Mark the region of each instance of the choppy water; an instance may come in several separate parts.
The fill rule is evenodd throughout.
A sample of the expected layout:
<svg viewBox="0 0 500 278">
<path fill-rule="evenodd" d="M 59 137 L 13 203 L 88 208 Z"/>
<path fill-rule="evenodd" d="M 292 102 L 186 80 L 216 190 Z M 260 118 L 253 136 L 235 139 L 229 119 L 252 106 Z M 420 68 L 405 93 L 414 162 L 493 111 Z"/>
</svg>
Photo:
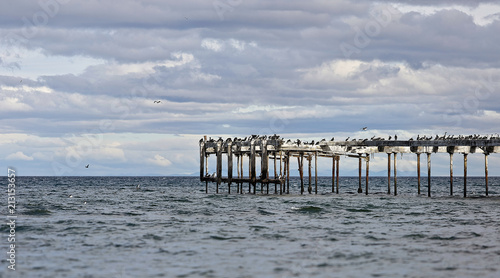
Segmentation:
<svg viewBox="0 0 500 278">
<path fill-rule="evenodd" d="M 130 177 L 22 177 L 17 180 L 16 272 L 8 271 L 6 259 L 8 227 L 4 225 L 0 228 L 2 261 L 0 277 L 474 277 L 500 277 L 500 178 L 490 178 L 490 197 L 481 197 L 484 193 L 483 179 L 469 179 L 468 192 L 471 198 L 463 199 L 460 179 L 456 179 L 455 196 L 449 197 L 448 178 L 433 178 L 433 198 L 416 195 L 416 178 L 398 178 L 398 197 L 386 195 L 386 178 L 370 178 L 370 195 L 356 194 L 357 178 L 341 178 L 340 195 L 324 193 L 331 191 L 330 178 L 320 178 L 319 195 L 298 195 L 297 179 L 293 179 L 292 195 L 284 196 L 225 193 L 227 186 L 222 186 L 223 194 L 213 195 L 215 185 L 211 185 L 209 194 L 204 193 L 205 186 L 195 178 Z M 7 196 L 5 192 L 3 215 L 7 215 Z M 423 181 L 422 194 L 428 189 Z M 7 188 L 6 177 L 1 186 Z"/>
</svg>

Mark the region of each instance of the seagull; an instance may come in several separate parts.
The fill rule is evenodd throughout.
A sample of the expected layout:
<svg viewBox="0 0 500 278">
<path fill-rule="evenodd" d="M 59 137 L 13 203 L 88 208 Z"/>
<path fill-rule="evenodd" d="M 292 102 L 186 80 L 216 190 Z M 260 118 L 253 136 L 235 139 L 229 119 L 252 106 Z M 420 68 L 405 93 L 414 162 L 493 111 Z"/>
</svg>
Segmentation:
<svg viewBox="0 0 500 278">
<path fill-rule="evenodd" d="M 138 190 L 140 189 L 140 185 L 139 183 L 136 187 L 137 191 Z"/>
<path fill-rule="evenodd" d="M 362 130 L 365 131 L 367 130 L 367 127 L 363 127 Z"/>
<path fill-rule="evenodd" d="M 89 164 L 88 163 L 85 167 L 85 168 L 89 168 Z"/>
<path fill-rule="evenodd" d="M 189 20 L 188 17 L 183 17 L 186 19 L 184 20 Z"/>
<path fill-rule="evenodd" d="M 154 103 L 161 103 L 161 101 L 159 100 L 155 100 Z"/>
</svg>

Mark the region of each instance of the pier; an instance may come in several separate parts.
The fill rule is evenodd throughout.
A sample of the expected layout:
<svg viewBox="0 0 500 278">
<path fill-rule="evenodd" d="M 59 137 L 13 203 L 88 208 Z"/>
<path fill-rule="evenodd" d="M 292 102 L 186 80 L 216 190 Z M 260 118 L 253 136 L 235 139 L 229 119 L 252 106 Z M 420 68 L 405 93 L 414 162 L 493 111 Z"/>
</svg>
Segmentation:
<svg viewBox="0 0 500 278">
<path fill-rule="evenodd" d="M 291 163 L 297 162 L 300 181 L 300 194 L 304 194 L 305 190 L 304 171 L 304 158 L 307 164 L 308 177 L 307 186 L 308 193 L 318 193 L 317 171 L 318 157 L 326 158 L 331 161 L 332 175 L 331 192 L 339 194 L 339 170 L 341 157 L 358 159 L 359 176 L 358 193 L 363 193 L 363 182 L 365 195 L 369 193 L 369 170 L 370 156 L 374 154 L 383 153 L 387 154 L 387 193 L 397 195 L 397 154 L 410 153 L 415 154 L 417 159 L 417 193 L 421 195 L 421 154 L 425 154 L 427 161 L 427 195 L 431 198 L 431 154 L 436 153 L 448 153 L 450 157 L 450 195 L 453 195 L 453 160 L 454 154 L 463 154 L 464 166 L 464 173 L 463 196 L 467 198 L 467 160 L 469 154 L 483 154 L 485 171 L 485 195 L 488 196 L 488 154 L 500 152 L 500 137 L 475 135 L 463 136 L 445 136 L 427 137 L 425 136 L 407 140 L 393 140 L 381 138 L 359 139 L 337 141 L 333 138 L 329 140 L 324 139 L 317 142 L 304 142 L 299 139 L 293 141 L 282 139 L 279 135 L 267 136 L 253 135 L 245 138 L 207 139 L 206 136 L 199 141 L 200 153 L 200 180 L 205 183 L 205 190 L 208 194 L 208 183 L 216 183 L 216 193 L 219 193 L 219 188 L 223 183 L 227 185 L 229 194 L 233 184 L 236 185 L 236 193 L 244 194 L 244 184 L 248 184 L 248 193 L 256 194 L 256 186 L 260 183 L 260 191 L 269 195 L 269 184 L 274 185 L 274 194 L 290 194 L 290 173 Z M 209 155 L 216 155 L 216 172 L 209 174 L 208 169 Z M 223 155 L 227 163 L 227 175 L 223 175 Z M 260 174 L 256 169 L 256 159 L 260 157 Z M 269 162 L 274 163 L 274 173 L 270 174 Z M 362 180 L 362 167 L 365 162 L 365 181 Z M 314 188 L 312 182 L 312 163 L 314 163 Z M 245 174 L 244 167 L 244 160 L 248 161 L 248 169 Z M 233 175 L 234 167 L 234 158 L 236 158 L 236 175 Z M 393 173 L 391 184 L 391 165 Z"/>
</svg>

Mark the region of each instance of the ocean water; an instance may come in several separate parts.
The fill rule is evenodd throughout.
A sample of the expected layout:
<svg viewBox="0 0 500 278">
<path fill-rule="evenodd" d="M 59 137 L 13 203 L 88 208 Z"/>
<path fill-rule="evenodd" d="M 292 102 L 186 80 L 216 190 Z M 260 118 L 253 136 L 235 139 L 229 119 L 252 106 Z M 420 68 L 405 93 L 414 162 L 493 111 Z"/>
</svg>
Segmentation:
<svg viewBox="0 0 500 278">
<path fill-rule="evenodd" d="M 357 178 L 341 177 L 340 194 L 331 194 L 330 178 L 319 178 L 319 195 L 300 195 L 297 178 L 292 179 L 291 195 L 274 195 L 274 185 L 270 189 L 270 195 L 237 194 L 234 186 L 231 194 L 227 195 L 227 185 L 221 185 L 221 194 L 215 194 L 215 184 L 209 184 L 209 194 L 205 194 L 205 184 L 192 177 L 18 177 L 16 181 L 16 271 L 9 270 L 7 259 L 9 227 L 5 224 L 0 227 L 2 258 L 0 277 L 500 277 L 500 178 L 490 178 L 490 197 L 484 197 L 484 180 L 480 178 L 468 178 L 468 198 L 463 199 L 462 179 L 455 178 L 455 196 L 449 196 L 449 179 L 436 177 L 432 179 L 432 198 L 427 197 L 426 178 L 422 182 L 422 194 L 417 197 L 416 178 L 398 178 L 398 196 L 387 195 L 387 178 L 370 177 L 370 195 L 357 194 Z M 1 213 L 7 218 L 7 194 L 5 189 Z M 1 184 L 6 190 L 8 181 L 6 177 Z"/>
</svg>

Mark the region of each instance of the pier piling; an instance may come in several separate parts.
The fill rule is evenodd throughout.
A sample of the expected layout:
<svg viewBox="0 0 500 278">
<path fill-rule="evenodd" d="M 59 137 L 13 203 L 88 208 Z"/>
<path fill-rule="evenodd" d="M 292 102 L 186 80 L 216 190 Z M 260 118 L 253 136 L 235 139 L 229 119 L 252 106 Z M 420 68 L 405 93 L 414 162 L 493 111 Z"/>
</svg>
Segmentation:
<svg viewBox="0 0 500 278">
<path fill-rule="evenodd" d="M 450 152 L 450 196 L 453 196 L 453 154 L 454 153 Z"/>
<path fill-rule="evenodd" d="M 421 178 L 420 161 L 420 153 L 417 153 L 417 187 L 418 193 L 416 194 L 420 195 L 421 193 Z"/>
<path fill-rule="evenodd" d="M 359 154 L 358 161 L 359 161 L 358 166 L 359 177 L 358 180 L 359 181 L 358 184 L 359 184 L 358 189 L 358 193 L 362 193 L 362 184 L 361 186 L 362 182 L 362 159 L 361 154 Z"/>
<path fill-rule="evenodd" d="M 431 197 L 431 153 L 427 153 L 427 165 L 428 173 L 427 177 L 428 181 L 428 197 Z"/>
<path fill-rule="evenodd" d="M 391 193 L 391 153 L 387 153 L 388 157 L 388 169 L 387 174 L 388 172 L 388 189 L 387 194 L 390 195 Z"/>
<path fill-rule="evenodd" d="M 467 160 L 468 154 L 466 153 L 464 153 L 464 190 L 463 194 L 464 198 L 466 197 L 467 193 Z"/>
<path fill-rule="evenodd" d="M 398 154 L 394 153 L 394 183 L 394 196 L 397 196 L 397 155 Z"/>
<path fill-rule="evenodd" d="M 488 196 L 488 153 L 485 153 L 485 195 Z"/>
</svg>

